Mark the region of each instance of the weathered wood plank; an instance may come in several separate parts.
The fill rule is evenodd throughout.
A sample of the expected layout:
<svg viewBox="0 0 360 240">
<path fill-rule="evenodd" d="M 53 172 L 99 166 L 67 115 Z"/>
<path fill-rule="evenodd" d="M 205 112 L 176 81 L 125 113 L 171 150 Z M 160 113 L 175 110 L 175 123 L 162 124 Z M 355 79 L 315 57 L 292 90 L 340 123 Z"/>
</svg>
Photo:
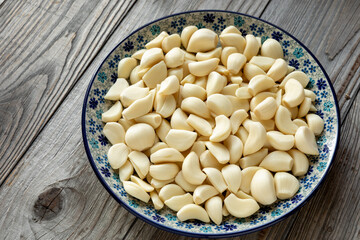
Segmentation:
<svg viewBox="0 0 360 240">
<path fill-rule="evenodd" d="M 2 144 L 0 150 L 0 186 L 4 180 L 45 125 L 74 84 L 82 74 L 109 36 L 118 25 L 131 7 L 134 1 L 122 0 L 124 1 L 64 1 L 60 2 L 48 1 L 7 1 L 2 4 L 0 10 L 0 72 L 2 73 L 0 81 L 0 119 L 1 131 L 0 140 Z"/>
</svg>

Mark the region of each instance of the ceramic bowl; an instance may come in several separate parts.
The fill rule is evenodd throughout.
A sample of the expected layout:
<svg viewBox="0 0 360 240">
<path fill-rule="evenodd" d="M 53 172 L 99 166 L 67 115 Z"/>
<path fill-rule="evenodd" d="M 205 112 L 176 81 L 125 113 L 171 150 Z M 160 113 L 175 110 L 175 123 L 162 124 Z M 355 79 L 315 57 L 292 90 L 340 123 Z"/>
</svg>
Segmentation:
<svg viewBox="0 0 360 240">
<path fill-rule="evenodd" d="M 188 12 L 171 15 L 152 22 L 136 30 L 118 44 L 104 60 L 91 80 L 84 101 L 82 116 L 82 128 L 84 145 L 91 165 L 95 173 L 107 191 L 125 208 L 136 216 L 148 223 L 161 229 L 180 234 L 195 237 L 212 237 L 217 238 L 235 236 L 260 230 L 282 220 L 301 207 L 313 194 L 325 177 L 329 169 L 335 154 L 339 137 L 339 110 L 334 90 L 325 71 L 313 54 L 298 40 L 282 29 L 270 23 L 251 16 L 234 12 L 209 10 Z M 236 26 L 243 35 L 250 34 L 261 38 L 262 43 L 270 37 L 280 42 L 284 52 L 285 60 L 296 69 L 305 72 L 311 78 L 307 88 L 315 91 L 317 113 L 325 122 L 324 132 L 316 139 L 320 155 L 315 157 L 309 157 L 311 165 L 307 174 L 300 178 L 301 187 L 294 197 L 290 199 L 276 202 L 270 206 L 264 206 L 253 216 L 246 218 L 238 218 L 230 216 L 224 218 L 222 224 L 218 226 L 212 223 L 204 223 L 197 221 L 180 222 L 177 218 L 175 213 L 166 207 L 159 211 L 155 210 L 151 203 L 146 204 L 130 196 L 126 193 L 118 176 L 110 167 L 107 158 L 107 153 L 110 145 L 102 131 L 104 125 L 101 119 L 101 114 L 111 106 L 112 102 L 104 100 L 104 96 L 108 90 L 117 79 L 117 65 L 121 58 L 130 56 L 136 51 L 143 48 L 146 43 L 154 38 L 162 31 L 170 33 L 181 33 L 182 29 L 189 25 L 195 25 L 199 28 L 209 28 L 220 34 L 222 30 L 231 25 Z"/>
</svg>

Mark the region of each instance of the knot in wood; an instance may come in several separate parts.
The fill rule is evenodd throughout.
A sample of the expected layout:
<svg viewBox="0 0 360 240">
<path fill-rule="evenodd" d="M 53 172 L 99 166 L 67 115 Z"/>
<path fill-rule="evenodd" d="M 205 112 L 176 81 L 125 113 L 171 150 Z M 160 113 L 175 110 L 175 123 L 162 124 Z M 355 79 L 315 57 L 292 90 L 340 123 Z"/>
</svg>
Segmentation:
<svg viewBox="0 0 360 240">
<path fill-rule="evenodd" d="M 33 209 L 33 211 L 35 215 L 34 221 L 49 220 L 55 218 L 59 213 L 62 209 L 63 205 L 63 198 L 61 194 L 62 190 L 62 188 L 58 188 L 54 187 L 52 188 L 47 190 L 41 193 L 35 203 Z"/>
</svg>

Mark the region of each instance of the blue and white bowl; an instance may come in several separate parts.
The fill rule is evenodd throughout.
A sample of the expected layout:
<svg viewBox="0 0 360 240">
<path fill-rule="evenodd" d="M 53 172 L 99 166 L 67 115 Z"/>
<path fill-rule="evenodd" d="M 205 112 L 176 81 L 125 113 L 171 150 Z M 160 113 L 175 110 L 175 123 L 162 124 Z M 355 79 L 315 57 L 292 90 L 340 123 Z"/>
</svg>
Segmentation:
<svg viewBox="0 0 360 240">
<path fill-rule="evenodd" d="M 234 12 L 210 10 L 208 11 L 197 11 L 175 14 L 152 22 L 136 30 L 123 40 L 113 49 L 102 63 L 91 81 L 85 96 L 82 115 L 82 129 L 84 145 L 91 165 L 99 180 L 110 194 L 125 208 L 136 216 L 150 224 L 167 231 L 194 237 L 215 237 L 213 238 L 236 236 L 260 230 L 282 220 L 301 207 L 313 194 L 325 177 L 335 156 L 340 130 L 340 122 L 338 106 L 334 90 L 325 71 L 313 54 L 301 43 L 287 32 L 263 20 L 247 15 Z M 238 218 L 231 216 L 225 217 L 222 224 L 218 226 L 212 223 L 204 223 L 197 221 L 180 222 L 176 217 L 176 213 L 166 207 L 159 211 L 155 210 L 151 202 L 146 204 L 130 196 L 126 193 L 118 176 L 110 167 L 107 158 L 107 153 L 110 145 L 102 131 L 104 125 L 101 120 L 101 114 L 113 104 L 109 101 L 104 100 L 104 96 L 108 90 L 117 79 L 117 64 L 122 58 L 130 56 L 137 50 L 144 48 L 145 44 L 164 30 L 170 34 L 181 33 L 182 29 L 189 25 L 195 25 L 199 28 L 209 28 L 220 34 L 222 30 L 231 25 L 236 26 L 243 35 L 252 34 L 261 38 L 262 42 L 269 38 L 274 38 L 281 43 L 286 61 L 296 69 L 305 72 L 311 78 L 307 88 L 313 90 L 316 95 L 315 105 L 318 110 L 317 114 L 323 118 L 325 123 L 324 131 L 317 139 L 320 156 L 310 156 L 311 165 L 307 174 L 300 178 L 300 188 L 296 195 L 290 199 L 276 202 L 270 206 L 263 207 L 255 214 L 248 218 Z"/>
</svg>

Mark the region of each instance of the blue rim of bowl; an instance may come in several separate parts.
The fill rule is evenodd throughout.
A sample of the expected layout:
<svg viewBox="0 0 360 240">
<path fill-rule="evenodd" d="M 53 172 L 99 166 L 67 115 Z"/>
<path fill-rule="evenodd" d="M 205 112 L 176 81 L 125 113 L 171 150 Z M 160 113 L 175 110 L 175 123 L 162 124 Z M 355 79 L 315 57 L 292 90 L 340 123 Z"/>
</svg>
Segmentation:
<svg viewBox="0 0 360 240">
<path fill-rule="evenodd" d="M 81 119 L 83 141 L 88 159 L 96 175 L 104 187 L 115 200 L 124 208 L 137 217 L 153 226 L 169 232 L 191 237 L 211 238 L 228 237 L 233 237 L 248 234 L 265 229 L 283 220 L 297 211 L 304 206 L 319 188 L 322 184 L 332 166 L 332 162 L 336 156 L 338 148 L 338 144 L 340 136 L 341 123 L 340 114 L 337 97 L 329 77 L 321 64 L 311 51 L 295 37 L 283 29 L 265 20 L 246 14 L 224 10 L 195 10 L 193 11 L 189 11 L 177 13 L 160 18 L 150 22 L 140 27 L 132 32 L 119 43 L 113 49 L 104 59 L 95 73 L 89 85 L 85 95 L 82 112 L 82 121 Z M 205 234 L 193 232 L 188 232 L 168 227 L 152 221 L 146 218 L 126 205 L 123 201 L 116 196 L 112 190 L 106 183 L 96 166 L 91 154 L 87 140 L 85 124 L 87 101 L 93 83 L 101 67 L 112 52 L 116 49 L 133 34 L 142 29 L 154 23 L 164 19 L 179 15 L 190 13 L 194 13 L 197 12 L 218 12 L 235 14 L 245 16 L 256 19 L 279 29 L 295 40 L 299 44 L 310 54 L 319 66 L 324 74 L 334 97 L 336 109 L 336 114 L 338 119 L 336 141 L 333 155 L 332 156 L 327 169 L 317 185 L 301 204 L 297 206 L 292 210 L 275 220 L 258 227 L 247 230 L 242 230 L 237 232 L 225 233 L 215 233 Z"/>
</svg>

